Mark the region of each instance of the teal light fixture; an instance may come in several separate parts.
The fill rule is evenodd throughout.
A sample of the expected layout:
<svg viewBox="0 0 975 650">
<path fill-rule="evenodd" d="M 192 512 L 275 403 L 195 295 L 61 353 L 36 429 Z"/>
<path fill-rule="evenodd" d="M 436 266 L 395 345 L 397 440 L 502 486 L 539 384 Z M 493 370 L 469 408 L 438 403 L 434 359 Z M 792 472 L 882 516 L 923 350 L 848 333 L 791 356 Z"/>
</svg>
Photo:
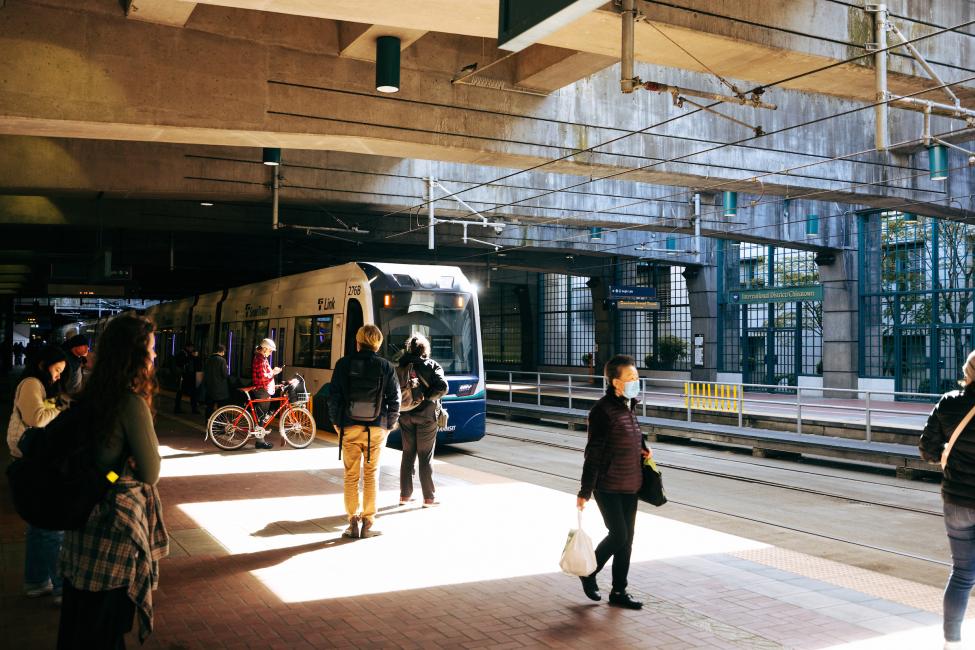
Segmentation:
<svg viewBox="0 0 975 650">
<path fill-rule="evenodd" d="M 901 218 L 901 222 L 905 225 L 911 226 L 915 226 L 919 224 L 919 221 L 917 215 L 910 213 L 903 213 Z"/>
<path fill-rule="evenodd" d="M 385 93 L 396 93 L 400 88 L 400 39 L 393 36 L 380 36 L 376 42 L 376 90 Z"/>
<path fill-rule="evenodd" d="M 933 181 L 945 181 L 948 177 L 948 154 L 947 149 L 944 145 L 938 144 L 933 144 L 928 147 L 929 168 L 929 178 Z"/>
<path fill-rule="evenodd" d="M 738 199 L 737 192 L 725 191 L 723 194 L 723 215 L 726 217 L 733 217 L 737 216 L 737 205 Z"/>
<path fill-rule="evenodd" d="M 666 250 L 671 251 L 676 251 L 676 238 L 672 236 L 668 236 L 666 239 Z"/>
<path fill-rule="evenodd" d="M 262 159 L 263 165 L 276 166 L 280 165 L 281 157 L 281 148 L 263 148 Z"/>
<path fill-rule="evenodd" d="M 813 237 L 819 235 L 819 217 L 815 214 L 811 214 L 807 216 L 805 223 L 807 237 Z"/>
<path fill-rule="evenodd" d="M 603 231 L 602 227 L 589 227 L 589 235 L 590 239 L 595 240 L 601 240 L 603 237 Z"/>
</svg>

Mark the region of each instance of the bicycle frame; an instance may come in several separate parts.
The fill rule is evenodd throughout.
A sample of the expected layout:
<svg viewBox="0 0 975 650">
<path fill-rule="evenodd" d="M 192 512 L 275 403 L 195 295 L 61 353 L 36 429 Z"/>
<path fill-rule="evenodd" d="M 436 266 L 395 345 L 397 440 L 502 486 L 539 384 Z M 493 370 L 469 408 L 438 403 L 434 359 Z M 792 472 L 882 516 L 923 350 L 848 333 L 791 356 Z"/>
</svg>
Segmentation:
<svg viewBox="0 0 975 650">
<path fill-rule="evenodd" d="M 280 397 L 271 397 L 260 399 L 248 399 L 242 411 L 249 413 L 252 419 L 255 423 L 259 423 L 259 418 L 254 407 L 255 403 L 264 403 L 279 402 L 280 404 L 268 420 L 268 423 L 289 410 L 292 405 L 286 393 Z M 248 438 L 255 435 L 255 429 L 248 429 Z M 205 432 L 204 441 L 208 440 L 210 436 L 209 427 Z M 240 419 L 234 420 L 233 425 L 236 427 Z M 258 428 L 261 425 L 257 424 Z"/>
</svg>

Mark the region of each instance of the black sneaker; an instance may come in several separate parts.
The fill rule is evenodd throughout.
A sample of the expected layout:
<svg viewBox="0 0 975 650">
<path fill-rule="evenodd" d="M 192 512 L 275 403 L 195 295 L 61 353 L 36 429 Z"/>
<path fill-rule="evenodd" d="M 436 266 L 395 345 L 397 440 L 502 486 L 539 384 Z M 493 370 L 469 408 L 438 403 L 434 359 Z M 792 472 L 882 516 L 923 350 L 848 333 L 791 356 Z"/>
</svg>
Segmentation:
<svg viewBox="0 0 975 650">
<path fill-rule="evenodd" d="M 272 444 L 263 440 L 259 440 L 255 442 L 255 449 L 263 449 L 265 450 L 274 448 Z"/>
<path fill-rule="evenodd" d="M 643 603 L 634 599 L 626 592 L 618 592 L 614 591 L 610 593 L 609 600 L 609 604 L 631 609 L 638 610 L 643 607 Z"/>
<path fill-rule="evenodd" d="M 580 577 L 585 595 L 590 599 L 594 601 L 601 601 L 601 596 L 595 576 L 582 576 Z"/>
</svg>

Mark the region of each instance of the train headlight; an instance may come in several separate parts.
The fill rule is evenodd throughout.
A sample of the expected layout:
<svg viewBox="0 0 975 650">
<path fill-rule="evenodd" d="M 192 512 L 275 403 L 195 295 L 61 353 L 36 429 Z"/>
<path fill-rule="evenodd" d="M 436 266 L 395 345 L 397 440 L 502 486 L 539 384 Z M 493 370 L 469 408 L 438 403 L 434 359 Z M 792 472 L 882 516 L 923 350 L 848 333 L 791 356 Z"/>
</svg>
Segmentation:
<svg viewBox="0 0 975 650">
<path fill-rule="evenodd" d="M 473 394 L 477 386 L 477 383 L 467 383 L 465 384 L 461 384 L 456 391 L 456 395 L 460 397 L 469 396 Z"/>
<path fill-rule="evenodd" d="M 383 299 L 383 307 L 387 308 L 391 307 L 393 303 L 393 298 L 394 298 L 392 294 L 384 294 Z"/>
</svg>

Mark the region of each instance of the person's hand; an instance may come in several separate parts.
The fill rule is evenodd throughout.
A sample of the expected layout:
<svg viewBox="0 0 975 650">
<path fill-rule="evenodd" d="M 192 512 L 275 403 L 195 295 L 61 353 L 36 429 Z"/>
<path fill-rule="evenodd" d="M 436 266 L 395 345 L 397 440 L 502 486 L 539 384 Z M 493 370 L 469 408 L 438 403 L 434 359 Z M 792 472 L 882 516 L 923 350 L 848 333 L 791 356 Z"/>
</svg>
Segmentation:
<svg viewBox="0 0 975 650">
<path fill-rule="evenodd" d="M 581 497 L 577 497 L 577 509 L 581 511 L 583 511 L 588 500 Z"/>
<path fill-rule="evenodd" d="M 274 367 L 272 371 L 273 374 L 276 375 L 282 372 L 282 368 L 280 367 Z"/>
<path fill-rule="evenodd" d="M 649 458 L 652 458 L 653 456 L 652 450 L 646 449 L 642 449 L 641 452 L 642 458 L 645 460 Z"/>
</svg>

